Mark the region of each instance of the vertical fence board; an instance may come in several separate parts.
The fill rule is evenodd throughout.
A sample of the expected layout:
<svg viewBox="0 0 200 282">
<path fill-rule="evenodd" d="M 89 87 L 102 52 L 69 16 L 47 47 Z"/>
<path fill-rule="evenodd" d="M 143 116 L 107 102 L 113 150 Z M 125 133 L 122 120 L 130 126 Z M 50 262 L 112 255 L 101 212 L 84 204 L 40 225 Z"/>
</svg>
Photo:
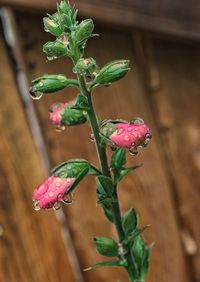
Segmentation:
<svg viewBox="0 0 200 282">
<path fill-rule="evenodd" d="M 52 211 L 41 213 L 37 213 L 33 210 L 31 201 L 33 188 L 45 177 L 45 172 L 41 164 L 39 156 L 33 143 L 33 139 L 29 130 L 24 112 L 9 63 L 5 48 L 1 39 L 0 44 L 0 96 L 1 100 L 0 107 L 0 154 L 1 158 L 0 167 L 0 191 L 1 195 L 0 202 L 0 242 L 1 246 L 0 251 L 0 281 L 20 282 L 69 281 L 74 281 L 72 271 L 65 250 L 60 231 L 60 227 Z"/>
<path fill-rule="evenodd" d="M 200 115 L 199 106 L 200 108 L 200 83 L 199 62 L 200 58 L 199 43 L 195 46 L 191 45 L 185 45 L 176 43 L 172 44 L 166 41 L 152 40 L 152 50 L 146 58 L 149 65 L 150 82 L 152 77 L 152 68 L 156 72 L 159 81 L 157 89 L 152 89 L 152 100 L 155 107 L 155 114 L 160 130 L 160 134 L 168 165 L 169 171 L 172 179 L 173 187 L 177 202 L 177 213 L 179 214 L 181 229 L 181 234 L 185 251 L 188 256 L 188 262 L 194 281 L 200 281 L 200 230 L 198 225 L 200 212 L 199 196 L 200 190 Z M 146 49 L 149 48 L 147 43 Z"/>
<path fill-rule="evenodd" d="M 150 124 L 153 134 L 153 139 L 148 149 L 141 152 L 137 158 L 129 157 L 129 163 L 135 164 L 144 163 L 143 168 L 129 176 L 122 184 L 119 190 L 123 211 L 131 206 L 135 206 L 141 215 L 141 224 L 151 223 L 153 227 L 146 232 L 146 237 L 149 242 L 156 241 L 152 257 L 151 269 L 148 281 L 170 282 L 174 281 L 189 282 L 187 269 L 181 247 L 174 208 L 164 165 L 158 147 L 158 134 L 152 118 L 152 114 L 145 96 L 145 90 L 137 66 L 133 63 L 132 70 L 124 80 L 115 84 L 109 88 L 99 88 L 94 95 L 94 101 L 101 118 L 114 118 L 121 117 L 129 120 L 136 116 L 141 116 Z M 95 184 L 93 179 L 85 179 L 75 194 L 75 203 L 71 206 L 66 208 L 66 211 L 76 247 L 82 266 L 85 267 L 102 259 L 93 251 L 92 242 L 92 236 L 116 236 L 114 229 L 104 218 L 100 207 L 96 207 Z M 62 133 L 56 133 L 54 128 L 48 122 L 48 107 L 54 102 L 70 100 L 77 93 L 69 88 L 56 95 L 48 95 L 35 103 L 41 123 L 50 157 L 53 165 L 71 158 L 78 157 L 85 158 L 97 164 L 94 145 L 90 140 L 90 133 L 88 127 L 84 125 L 77 128 L 71 128 Z M 29 18 L 29 25 L 31 22 L 31 33 L 27 23 L 27 18 L 20 17 L 18 21 L 21 34 L 21 39 L 24 49 L 24 56 L 27 66 L 29 78 L 32 79 L 44 73 L 64 73 L 71 77 L 71 65 L 68 60 L 59 60 L 46 64 L 44 55 L 42 53 L 42 45 L 49 37 L 43 32 L 40 18 Z M 120 58 L 130 58 L 134 63 L 134 56 L 130 36 L 110 31 L 100 31 L 101 37 L 90 42 L 87 54 L 90 56 L 94 55 L 98 62 L 102 64 L 109 60 Z M 117 269 L 113 270 L 107 268 L 85 273 L 86 281 L 114 281 L 119 277 L 123 282 L 127 279 L 123 272 Z"/>
</svg>

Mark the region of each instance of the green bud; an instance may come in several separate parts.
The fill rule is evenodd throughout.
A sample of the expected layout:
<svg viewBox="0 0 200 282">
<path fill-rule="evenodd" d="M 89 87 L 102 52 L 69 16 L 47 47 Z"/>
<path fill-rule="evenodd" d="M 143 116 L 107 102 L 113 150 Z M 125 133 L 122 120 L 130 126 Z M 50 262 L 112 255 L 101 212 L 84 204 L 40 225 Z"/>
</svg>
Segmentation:
<svg viewBox="0 0 200 282">
<path fill-rule="evenodd" d="M 118 256 L 118 245 L 113 239 L 109 238 L 99 237 L 95 237 L 94 239 L 94 243 L 97 251 L 98 253 L 104 256 L 111 257 Z"/>
<path fill-rule="evenodd" d="M 108 85 L 113 82 L 118 80 L 125 76 L 129 70 L 129 60 L 115 60 L 105 65 L 100 71 L 97 75 L 95 79 L 92 84 L 93 86 L 102 85 Z"/>
<path fill-rule="evenodd" d="M 50 60 L 56 59 L 64 56 L 68 54 L 68 41 L 66 36 L 63 36 L 58 39 L 58 40 L 50 42 L 52 41 L 50 41 L 48 42 L 43 45 L 43 52 L 47 55 L 47 59 Z"/>
<path fill-rule="evenodd" d="M 74 125 L 78 125 L 86 122 L 87 120 L 87 113 L 85 111 L 81 110 L 74 109 L 70 109 L 70 107 L 66 107 L 61 110 L 61 123 L 64 125 L 72 126 Z"/>
<path fill-rule="evenodd" d="M 79 59 L 75 67 L 74 68 L 74 72 L 80 74 L 85 74 L 89 76 L 92 76 L 97 69 L 98 67 L 95 60 L 92 58 L 82 58 L 80 59 Z"/>
<path fill-rule="evenodd" d="M 60 36 L 62 34 L 62 30 L 60 28 L 57 22 L 54 20 L 47 17 L 44 17 L 43 20 L 44 25 L 45 29 L 46 32 L 50 32 L 52 35 L 56 36 Z"/>
<path fill-rule="evenodd" d="M 83 20 L 78 26 L 76 31 L 74 35 L 74 39 L 78 45 L 86 42 L 92 35 L 92 33 L 94 29 L 94 25 L 92 19 L 85 19 L 87 20 Z"/>
<path fill-rule="evenodd" d="M 50 93 L 55 92 L 64 88 L 71 85 L 71 80 L 67 79 L 64 75 L 61 74 L 57 75 L 50 75 L 46 74 L 32 81 L 32 86 L 30 89 L 30 93 L 32 97 L 33 98 L 37 97 L 37 93 Z"/>
</svg>

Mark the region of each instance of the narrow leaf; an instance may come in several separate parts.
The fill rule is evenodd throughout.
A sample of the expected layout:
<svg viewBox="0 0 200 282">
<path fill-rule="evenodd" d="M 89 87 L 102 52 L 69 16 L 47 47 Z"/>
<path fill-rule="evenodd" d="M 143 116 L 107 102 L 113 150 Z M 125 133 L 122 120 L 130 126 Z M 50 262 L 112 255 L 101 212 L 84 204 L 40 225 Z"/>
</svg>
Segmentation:
<svg viewBox="0 0 200 282">
<path fill-rule="evenodd" d="M 105 262 L 97 263 L 83 270 L 86 271 L 87 271 L 95 269 L 100 267 L 111 266 L 123 267 L 127 266 L 127 263 L 124 262 L 123 264 L 121 261 L 107 261 Z"/>
</svg>

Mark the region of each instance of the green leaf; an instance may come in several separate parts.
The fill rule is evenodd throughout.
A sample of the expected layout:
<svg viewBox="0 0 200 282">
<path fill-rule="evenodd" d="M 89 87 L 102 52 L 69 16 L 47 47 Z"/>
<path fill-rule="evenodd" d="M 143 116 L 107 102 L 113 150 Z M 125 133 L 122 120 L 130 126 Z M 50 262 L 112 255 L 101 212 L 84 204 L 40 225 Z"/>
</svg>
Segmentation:
<svg viewBox="0 0 200 282">
<path fill-rule="evenodd" d="M 100 237 L 96 237 L 92 240 L 94 240 L 95 247 L 98 253 L 104 256 L 111 257 L 118 256 L 118 245 L 114 240 L 110 238 Z"/>
<path fill-rule="evenodd" d="M 88 174 L 89 168 L 88 166 L 87 168 L 83 169 L 79 175 L 78 175 L 73 183 L 69 189 L 67 193 L 69 193 L 73 191 L 74 189 L 84 177 Z"/>
<path fill-rule="evenodd" d="M 153 245 L 153 244 L 149 246 L 145 246 L 144 249 L 142 264 L 141 269 L 141 277 L 144 281 L 148 273 L 149 267 L 149 260 L 151 252 Z"/>
<path fill-rule="evenodd" d="M 111 167 L 115 175 L 119 173 L 120 173 L 120 172 L 122 168 L 126 163 L 126 148 L 118 148 L 113 154 L 111 160 Z"/>
<path fill-rule="evenodd" d="M 104 211 L 105 215 L 109 221 L 113 223 L 114 222 L 113 213 L 111 209 L 111 205 L 110 204 L 105 202 L 102 202 L 100 203 Z"/>
<path fill-rule="evenodd" d="M 105 262 L 97 263 L 83 270 L 86 271 L 87 271 L 95 269 L 101 267 L 110 266 L 125 267 L 127 266 L 127 262 L 123 261 L 125 262 L 119 261 L 107 261 Z"/>
<path fill-rule="evenodd" d="M 116 184 L 120 182 L 128 173 L 141 167 L 143 165 L 137 165 L 139 166 L 134 166 L 122 168 L 120 172 L 118 172 L 120 173 L 116 175 L 114 183 Z"/>
<path fill-rule="evenodd" d="M 134 232 L 136 228 L 138 223 L 138 219 L 136 211 L 132 208 L 128 210 L 122 217 L 122 226 L 125 233 L 126 234 L 128 235 Z"/>
<path fill-rule="evenodd" d="M 112 196 L 114 191 L 114 187 L 112 179 L 108 177 L 102 175 L 97 177 L 97 193 L 98 191 L 99 195 L 106 196 Z"/>
<path fill-rule="evenodd" d="M 85 111 L 89 110 L 89 106 L 87 97 L 83 95 L 79 94 L 76 99 L 74 103 L 71 107 L 73 109 L 74 109 L 87 110 Z"/>
</svg>

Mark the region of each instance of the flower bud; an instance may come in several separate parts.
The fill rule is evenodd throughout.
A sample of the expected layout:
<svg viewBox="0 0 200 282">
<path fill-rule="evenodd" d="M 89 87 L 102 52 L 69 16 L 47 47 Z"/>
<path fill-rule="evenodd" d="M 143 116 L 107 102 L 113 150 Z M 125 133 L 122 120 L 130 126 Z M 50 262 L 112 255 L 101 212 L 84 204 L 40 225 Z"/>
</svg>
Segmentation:
<svg viewBox="0 0 200 282">
<path fill-rule="evenodd" d="M 46 32 L 50 32 L 52 35 L 56 36 L 60 36 L 62 34 L 62 30 L 60 29 L 59 25 L 55 20 L 51 19 L 48 17 L 44 17 L 43 20 L 44 25 L 45 29 Z"/>
<path fill-rule="evenodd" d="M 64 200 L 65 195 L 73 183 L 75 179 L 71 177 L 63 178 L 52 175 L 43 183 L 36 188 L 33 194 L 33 198 L 34 208 L 37 210 L 50 208 L 54 206 L 59 206 L 57 203 L 63 200 Z"/>
<path fill-rule="evenodd" d="M 30 89 L 30 96 L 31 94 L 32 98 L 37 97 L 37 93 L 50 93 L 55 92 L 64 88 L 71 85 L 71 80 L 68 80 L 65 76 L 61 74 L 55 75 L 50 75 L 46 74 L 32 81 L 32 86 Z"/>
<path fill-rule="evenodd" d="M 94 29 L 94 25 L 92 19 L 88 19 L 84 20 L 79 24 L 75 33 L 74 38 L 78 45 L 79 44 L 86 43 L 84 42 L 92 36 L 92 33 Z"/>
<path fill-rule="evenodd" d="M 114 240 L 110 238 L 100 237 L 95 237 L 94 239 L 94 243 L 97 251 L 98 253 L 104 256 L 111 257 L 118 256 L 118 246 L 116 242 Z"/>
<path fill-rule="evenodd" d="M 50 41 L 48 42 L 43 45 L 43 52 L 47 55 L 47 59 L 50 60 L 56 59 L 64 56 L 68 54 L 68 49 L 67 44 L 68 46 L 68 40 L 66 36 L 61 36 L 60 38 L 55 41 Z"/>
<path fill-rule="evenodd" d="M 107 64 L 100 70 L 92 84 L 93 86 L 102 85 L 108 85 L 113 82 L 118 80 L 125 76 L 129 70 L 129 60 L 116 60 Z"/>
<path fill-rule="evenodd" d="M 98 68 L 98 67 L 95 60 L 92 58 L 81 58 L 81 60 L 80 58 L 74 68 L 74 72 L 80 74 L 86 74 L 88 76 L 92 76 L 94 73 Z"/>
<path fill-rule="evenodd" d="M 71 160 L 67 162 L 61 164 L 56 167 L 52 170 L 52 175 L 34 190 L 33 197 L 33 203 L 35 210 L 43 209 L 47 209 L 53 207 L 56 209 L 60 207 L 61 202 L 66 203 L 70 203 L 66 200 L 66 196 L 71 190 L 73 186 L 73 190 L 84 176 L 88 173 L 89 169 L 89 163 L 84 160 L 80 160 Z"/>
<path fill-rule="evenodd" d="M 131 122 L 121 121 L 120 120 L 116 121 L 109 120 L 108 122 L 104 122 L 101 127 L 100 131 L 102 135 L 108 142 L 109 143 L 114 146 L 128 148 L 131 153 L 136 154 L 137 152 L 137 148 L 138 146 L 142 147 L 146 146 L 151 137 L 150 131 L 146 124 L 140 119 L 135 119 L 135 120 Z"/>
<path fill-rule="evenodd" d="M 85 122 L 86 122 L 87 118 L 86 116 L 87 114 L 84 110 L 73 109 L 69 107 L 74 105 L 74 101 L 70 101 L 72 102 L 53 104 L 49 110 L 51 123 L 61 128 L 66 125 L 69 126 L 81 124 Z"/>
</svg>

